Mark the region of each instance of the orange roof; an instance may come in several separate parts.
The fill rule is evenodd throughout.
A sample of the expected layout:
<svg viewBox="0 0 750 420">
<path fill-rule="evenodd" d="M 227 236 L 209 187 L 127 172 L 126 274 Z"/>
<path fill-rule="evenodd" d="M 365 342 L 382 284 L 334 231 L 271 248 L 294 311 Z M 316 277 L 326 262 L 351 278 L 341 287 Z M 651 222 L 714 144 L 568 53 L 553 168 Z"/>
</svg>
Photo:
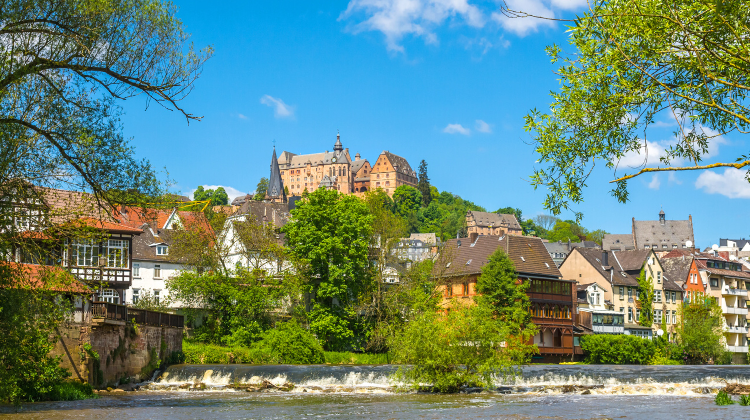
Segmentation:
<svg viewBox="0 0 750 420">
<path fill-rule="evenodd" d="M 38 290 L 43 290 L 66 293 L 81 294 L 87 294 L 92 293 L 91 289 L 79 280 L 71 273 L 61 267 L 14 263 L 0 262 L 0 273 L 8 275 L 12 280 L 12 284 L 8 285 L 2 285 L 2 287 L 9 287 L 21 289 Z"/>
<path fill-rule="evenodd" d="M 74 223 L 79 223 L 89 227 L 105 230 L 109 232 L 118 233 L 124 233 L 139 234 L 143 232 L 141 229 L 128 226 L 116 223 L 114 223 L 93 218 L 82 218 L 71 222 Z"/>
</svg>

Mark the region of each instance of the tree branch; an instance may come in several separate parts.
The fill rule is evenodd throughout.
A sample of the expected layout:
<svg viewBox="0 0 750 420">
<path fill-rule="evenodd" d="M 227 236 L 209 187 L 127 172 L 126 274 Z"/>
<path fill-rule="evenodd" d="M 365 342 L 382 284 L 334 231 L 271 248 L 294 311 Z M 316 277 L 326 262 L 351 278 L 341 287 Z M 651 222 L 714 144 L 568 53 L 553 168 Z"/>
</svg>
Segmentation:
<svg viewBox="0 0 750 420">
<path fill-rule="evenodd" d="M 750 165 L 750 159 L 745 161 L 736 163 L 717 163 L 708 165 L 704 165 L 687 167 L 677 167 L 655 168 L 645 168 L 634 174 L 629 175 L 610 181 L 610 183 L 615 183 L 619 181 L 622 181 L 633 178 L 647 172 L 677 171 L 700 170 L 722 167 L 733 167 L 738 169 Z"/>
</svg>

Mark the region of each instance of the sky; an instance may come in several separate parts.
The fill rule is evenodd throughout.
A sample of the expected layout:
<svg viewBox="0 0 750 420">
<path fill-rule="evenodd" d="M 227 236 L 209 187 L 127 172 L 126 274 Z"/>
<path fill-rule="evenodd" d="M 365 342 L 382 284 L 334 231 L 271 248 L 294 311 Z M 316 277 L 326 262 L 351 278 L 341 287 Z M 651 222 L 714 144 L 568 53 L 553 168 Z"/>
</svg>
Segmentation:
<svg viewBox="0 0 750 420">
<path fill-rule="evenodd" d="M 210 45 L 214 50 L 189 96 L 179 106 L 203 119 L 188 124 L 184 116 L 138 97 L 124 102 L 123 128 L 138 157 L 147 159 L 175 184 L 173 189 L 188 196 L 198 186 L 226 188 L 231 198 L 254 191 L 260 177 L 268 177 L 273 147 L 301 154 L 332 150 L 338 131 L 343 145 L 373 163 L 384 149 L 406 158 L 414 170 L 426 160 L 431 184 L 493 211 L 508 206 L 520 208 L 525 218 L 544 213 L 545 190 L 533 188 L 528 180 L 537 164 L 531 134 L 524 130 L 524 116 L 533 108 L 548 112 L 551 92 L 559 88 L 555 68 L 545 53 L 545 46 L 558 43 L 565 51 L 574 52 L 567 43 L 566 22 L 528 18 L 512 20 L 500 14 L 496 1 L 462 0 L 225 1 L 175 0 L 178 14 L 197 49 Z M 611 233 L 630 233 L 632 220 L 655 220 L 663 207 L 668 219 L 693 219 L 696 243 L 702 249 L 724 238 L 750 237 L 747 220 L 750 186 L 741 171 L 725 169 L 640 176 L 629 182 L 630 201 L 623 205 L 610 195 L 612 172 L 596 168 L 584 192 L 584 202 L 573 207 L 584 214 L 582 224 L 590 230 L 603 229 Z M 586 0 L 508 0 L 509 5 L 539 16 L 569 19 L 584 11 Z M 732 161 L 748 151 L 744 135 L 732 134 L 714 140 L 707 162 Z M 665 121 L 650 138 L 647 165 L 654 166 L 673 136 L 671 124 Z M 647 158 L 645 153 L 627 155 L 624 162 L 638 167 Z M 572 218 L 572 213 L 562 213 L 561 218 Z"/>
</svg>

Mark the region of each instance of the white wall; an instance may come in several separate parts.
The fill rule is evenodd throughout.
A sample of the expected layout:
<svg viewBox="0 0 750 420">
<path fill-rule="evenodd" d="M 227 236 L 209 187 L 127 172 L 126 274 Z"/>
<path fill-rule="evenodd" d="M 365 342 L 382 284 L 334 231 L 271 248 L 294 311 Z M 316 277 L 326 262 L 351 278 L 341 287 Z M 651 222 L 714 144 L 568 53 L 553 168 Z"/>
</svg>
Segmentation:
<svg viewBox="0 0 750 420">
<path fill-rule="evenodd" d="M 177 275 L 183 267 L 179 264 L 163 262 L 143 261 L 133 260 L 133 266 L 139 264 L 138 274 L 137 278 L 134 273 L 131 287 L 126 290 L 126 304 L 133 304 L 133 293 L 134 289 L 138 289 L 142 293 L 147 290 L 153 295 L 155 291 L 159 291 L 159 297 L 162 302 L 169 296 L 169 292 L 166 286 L 166 280 L 171 277 Z M 160 266 L 161 272 L 160 277 L 154 278 L 156 264 Z M 169 306 L 177 307 L 175 304 Z"/>
</svg>

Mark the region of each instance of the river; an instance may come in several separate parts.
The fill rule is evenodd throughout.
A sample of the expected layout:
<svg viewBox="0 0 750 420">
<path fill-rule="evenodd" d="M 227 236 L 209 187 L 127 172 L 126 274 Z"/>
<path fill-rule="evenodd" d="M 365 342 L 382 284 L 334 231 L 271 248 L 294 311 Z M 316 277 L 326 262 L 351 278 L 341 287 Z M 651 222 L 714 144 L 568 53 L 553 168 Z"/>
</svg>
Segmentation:
<svg viewBox="0 0 750 420">
<path fill-rule="evenodd" d="M 442 395 L 394 392 L 388 375 L 396 368 L 390 366 L 308 366 L 179 365 L 170 367 L 159 378 L 136 392 L 109 393 L 96 400 L 27 404 L 15 415 L 8 407 L 0 408 L 0 418 L 27 419 L 172 419 L 288 419 L 311 418 L 407 419 L 500 418 L 529 419 L 647 418 L 654 419 L 693 418 L 699 420 L 749 417 L 750 408 L 737 405 L 719 407 L 714 404 L 714 392 L 728 382 L 750 383 L 750 366 L 618 366 L 584 365 L 533 365 L 524 368 L 521 377 L 503 384 L 497 390 L 455 395 Z M 273 390 L 250 392 L 235 390 L 232 386 L 260 383 L 264 380 L 279 385 L 290 382 L 296 386 L 292 392 Z"/>
</svg>

